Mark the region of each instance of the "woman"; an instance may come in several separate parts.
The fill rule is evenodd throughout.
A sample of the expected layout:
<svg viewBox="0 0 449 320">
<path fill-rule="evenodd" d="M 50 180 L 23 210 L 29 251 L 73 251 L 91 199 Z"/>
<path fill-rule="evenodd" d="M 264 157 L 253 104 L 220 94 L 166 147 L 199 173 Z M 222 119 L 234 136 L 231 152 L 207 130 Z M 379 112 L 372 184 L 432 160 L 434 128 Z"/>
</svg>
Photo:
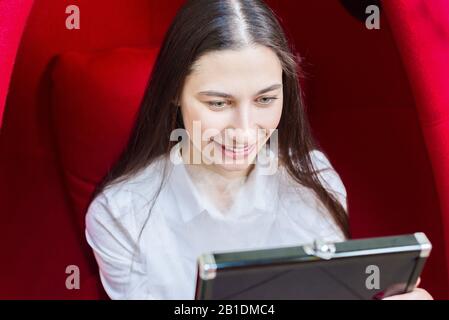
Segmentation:
<svg viewBox="0 0 449 320">
<path fill-rule="evenodd" d="M 113 299 L 194 299 L 196 272 L 196 259 L 200 253 L 291 245 L 310 242 L 319 237 L 329 241 L 340 241 L 350 237 L 348 223 L 345 187 L 323 152 L 319 151 L 311 134 L 302 102 L 298 78 L 298 58 L 289 44 L 274 14 L 261 0 L 190 0 L 179 10 L 166 35 L 157 58 L 128 144 L 121 157 L 97 189 L 86 216 L 86 237 L 99 264 L 101 281 L 108 295 Z M 415 291 L 398 298 L 426 298 L 427 292 Z"/>
</svg>

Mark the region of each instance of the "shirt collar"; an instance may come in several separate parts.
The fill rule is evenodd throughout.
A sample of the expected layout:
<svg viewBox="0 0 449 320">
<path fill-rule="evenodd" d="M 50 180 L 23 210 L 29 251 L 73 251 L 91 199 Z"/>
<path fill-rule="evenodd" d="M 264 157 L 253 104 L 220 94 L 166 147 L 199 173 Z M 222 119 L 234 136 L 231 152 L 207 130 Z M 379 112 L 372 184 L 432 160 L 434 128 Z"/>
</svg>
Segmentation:
<svg viewBox="0 0 449 320">
<path fill-rule="evenodd" d="M 270 149 L 262 148 L 256 159 L 255 167 L 251 172 L 241 191 L 238 195 L 240 203 L 243 203 L 245 209 L 250 210 L 256 208 L 265 212 L 269 212 L 274 210 L 276 203 L 276 198 L 279 184 L 277 171 L 281 168 L 278 167 L 278 159 L 274 152 Z M 200 196 L 198 190 L 191 179 L 183 161 L 180 151 L 182 142 L 178 142 L 171 150 L 169 160 L 172 164 L 172 168 L 168 178 L 168 183 L 179 205 L 183 221 L 187 222 L 194 218 L 206 210 L 210 212 L 214 210 L 213 206 L 205 199 Z"/>
</svg>

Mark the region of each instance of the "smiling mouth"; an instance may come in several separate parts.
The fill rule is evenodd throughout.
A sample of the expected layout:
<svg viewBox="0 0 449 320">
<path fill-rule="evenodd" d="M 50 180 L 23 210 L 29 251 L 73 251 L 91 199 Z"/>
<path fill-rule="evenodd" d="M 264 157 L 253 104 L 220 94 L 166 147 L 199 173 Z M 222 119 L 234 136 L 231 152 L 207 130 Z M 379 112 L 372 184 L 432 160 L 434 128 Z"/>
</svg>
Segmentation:
<svg viewBox="0 0 449 320">
<path fill-rule="evenodd" d="M 237 156 L 246 156 L 251 153 L 254 149 L 256 145 L 256 144 L 237 146 L 230 146 L 224 145 L 216 141 L 214 141 L 217 145 L 221 147 L 222 152 L 226 155 L 231 157 L 234 158 Z"/>
</svg>

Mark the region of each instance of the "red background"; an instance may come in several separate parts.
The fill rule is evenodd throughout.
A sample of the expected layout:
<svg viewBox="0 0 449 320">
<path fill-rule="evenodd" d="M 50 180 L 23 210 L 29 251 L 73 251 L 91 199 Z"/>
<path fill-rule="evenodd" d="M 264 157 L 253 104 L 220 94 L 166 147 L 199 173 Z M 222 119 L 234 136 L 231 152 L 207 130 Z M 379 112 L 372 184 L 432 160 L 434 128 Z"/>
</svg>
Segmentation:
<svg viewBox="0 0 449 320">
<path fill-rule="evenodd" d="M 0 205 L 1 235 L 0 298 L 38 298 L 73 299 L 106 298 L 98 278 L 96 264 L 84 238 L 82 216 L 86 198 L 97 177 L 90 169 L 100 166 L 94 159 L 111 162 L 123 144 L 151 67 L 151 59 L 176 11 L 182 1 L 114 0 L 52 0 L 24 1 L 5 0 L 0 2 L 0 115 L 4 114 L 0 137 Z M 270 0 L 269 3 L 282 20 L 287 32 L 305 60 L 306 80 L 306 100 L 314 132 L 346 186 L 352 230 L 355 237 L 379 236 L 422 231 L 428 235 L 434 247 L 423 275 L 422 286 L 437 298 L 448 298 L 449 289 L 447 261 L 449 254 L 445 231 L 449 226 L 449 146 L 444 139 L 448 134 L 449 67 L 447 62 L 449 22 L 445 20 L 449 7 L 443 0 L 432 1 L 432 7 L 419 0 L 385 2 L 380 30 L 367 30 L 363 23 L 352 17 L 337 0 L 317 1 Z M 65 29 L 65 8 L 73 3 L 81 9 L 81 30 Z M 81 290 L 67 290 L 65 267 L 72 264 L 80 266 Z"/>
</svg>

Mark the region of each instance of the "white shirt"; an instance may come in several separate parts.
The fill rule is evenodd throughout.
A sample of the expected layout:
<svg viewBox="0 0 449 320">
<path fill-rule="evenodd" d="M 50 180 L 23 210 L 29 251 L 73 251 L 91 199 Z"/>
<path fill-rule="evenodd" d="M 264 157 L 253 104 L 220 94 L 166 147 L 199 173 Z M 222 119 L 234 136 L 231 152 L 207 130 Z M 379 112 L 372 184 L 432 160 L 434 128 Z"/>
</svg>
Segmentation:
<svg viewBox="0 0 449 320">
<path fill-rule="evenodd" d="M 172 151 L 174 163 L 166 156 L 162 156 L 136 175 L 122 182 L 109 186 L 94 199 L 88 208 L 85 233 L 87 241 L 92 248 L 99 267 L 100 278 L 106 292 L 111 299 L 194 299 L 196 279 L 196 263 L 198 255 L 205 253 L 297 245 L 313 242 L 316 237 L 329 241 L 343 241 L 344 237 L 331 218 L 328 212 L 311 190 L 296 183 L 283 166 L 271 175 L 264 175 L 260 159 L 237 195 L 231 211 L 223 216 L 209 200 L 200 194 L 191 179 L 180 154 L 178 143 Z M 323 152 L 314 149 L 311 154 L 314 167 L 325 170 L 318 175 L 325 188 L 334 194 L 346 210 L 347 208 L 345 187 Z M 137 241 L 139 233 L 147 217 L 153 196 L 159 188 L 164 164 L 168 164 L 169 174 L 156 200 L 146 225 L 142 232 L 141 239 Z M 268 157 L 270 164 L 274 158 L 271 152 Z"/>
</svg>

